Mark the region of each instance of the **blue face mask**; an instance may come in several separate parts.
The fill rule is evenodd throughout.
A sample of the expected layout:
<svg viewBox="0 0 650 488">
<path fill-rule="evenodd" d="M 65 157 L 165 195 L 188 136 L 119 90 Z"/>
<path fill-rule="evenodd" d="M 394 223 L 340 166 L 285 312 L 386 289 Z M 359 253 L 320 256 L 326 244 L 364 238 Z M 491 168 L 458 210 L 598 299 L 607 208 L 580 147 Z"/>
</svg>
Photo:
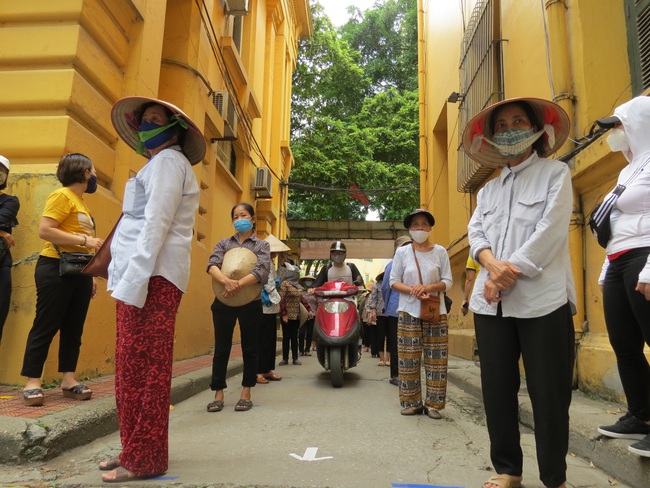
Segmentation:
<svg viewBox="0 0 650 488">
<path fill-rule="evenodd" d="M 509 129 L 503 132 L 495 133 L 492 137 L 493 144 L 502 155 L 508 157 L 513 157 L 518 156 L 526 152 L 531 145 L 542 135 L 542 131 L 535 133 L 534 128 L 528 129 Z"/>
<path fill-rule="evenodd" d="M 242 234 L 247 232 L 251 230 L 253 228 L 253 224 L 252 224 L 250 219 L 240 219 L 234 222 L 234 226 L 237 232 Z"/>
<path fill-rule="evenodd" d="M 159 147 L 171 140 L 178 133 L 174 128 L 178 123 L 178 118 L 172 122 L 164 126 L 145 121 L 143 121 L 139 128 L 138 135 L 140 141 L 147 149 L 151 150 Z"/>
<path fill-rule="evenodd" d="M 87 181 L 87 187 L 85 191 L 85 193 L 87 193 L 91 194 L 96 192 L 98 185 L 97 180 L 97 176 L 91 174 L 90 178 Z"/>
</svg>

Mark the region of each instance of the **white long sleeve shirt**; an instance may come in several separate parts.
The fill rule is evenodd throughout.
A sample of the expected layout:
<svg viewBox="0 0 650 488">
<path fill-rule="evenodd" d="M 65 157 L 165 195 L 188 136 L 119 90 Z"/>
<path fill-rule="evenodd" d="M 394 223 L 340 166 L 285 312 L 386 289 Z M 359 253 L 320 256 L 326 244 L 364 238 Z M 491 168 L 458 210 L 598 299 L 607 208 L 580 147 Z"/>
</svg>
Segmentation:
<svg viewBox="0 0 650 488">
<path fill-rule="evenodd" d="M 523 272 L 513 286 L 501 292 L 503 317 L 533 318 L 545 315 L 555 310 L 569 301 L 575 311 L 576 299 L 569 252 L 568 235 L 573 199 L 570 171 L 566 164 L 559 161 L 540 158 L 534 153 L 530 158 L 512 168 L 504 167 L 499 176 L 486 184 L 477 194 L 477 205 L 468 227 L 471 257 L 479 263 L 477 255 L 483 249 L 490 248 L 497 259 L 511 263 Z M 490 277 L 487 269 L 483 266 L 478 274 L 470 301 L 470 309 L 475 313 L 494 316 L 497 312 L 497 303 L 488 303 L 484 295 L 485 284 Z"/>
<path fill-rule="evenodd" d="M 626 188 L 616 202 L 610 215 L 610 221 L 612 236 L 606 247 L 607 256 L 623 251 L 645 247 L 650 247 L 650 163 L 644 168 Z M 650 140 L 647 133 L 648 122 L 650 118 L 650 99 L 646 97 L 636 97 L 616 108 L 614 115 L 619 119 L 623 126 L 630 149 L 622 153 L 630 163 L 619 174 L 617 184 L 625 183 L 631 174 L 650 158 Z M 650 255 L 645 266 L 640 273 L 638 281 L 642 283 L 650 283 Z M 606 258 L 598 281 L 602 285 L 610 261 Z"/>
<path fill-rule="evenodd" d="M 444 247 L 436 244 L 432 250 L 427 252 L 416 251 L 422 276 L 423 284 L 433 284 L 441 281 L 445 283 L 445 292 L 453 286 L 453 281 L 448 254 Z M 390 287 L 397 283 L 402 283 L 408 286 L 421 284 L 413 252 L 411 245 L 398 248 L 393 259 L 390 275 Z M 399 292 L 398 311 L 405 312 L 414 317 L 420 318 L 421 302 L 416 296 Z M 447 314 L 442 293 L 437 293 L 440 298 L 440 314 Z"/>
<path fill-rule="evenodd" d="M 142 309 L 147 298 L 149 278 L 162 275 L 184 293 L 189 282 L 191 246 L 195 216 L 199 199 L 198 184 L 190 163 L 182 152 L 179 145 L 165 149 L 152 158 L 126 185 L 123 204 L 123 214 L 114 235 L 111 247 L 112 260 L 109 266 L 108 290 L 113 290 L 112 297 Z"/>
</svg>

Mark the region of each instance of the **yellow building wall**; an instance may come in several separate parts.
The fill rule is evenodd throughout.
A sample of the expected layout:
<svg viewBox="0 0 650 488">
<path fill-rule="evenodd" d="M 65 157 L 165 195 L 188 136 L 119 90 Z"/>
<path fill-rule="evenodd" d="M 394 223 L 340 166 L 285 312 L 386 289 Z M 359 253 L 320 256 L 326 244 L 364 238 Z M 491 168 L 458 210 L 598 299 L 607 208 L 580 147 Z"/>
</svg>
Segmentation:
<svg viewBox="0 0 650 488">
<path fill-rule="evenodd" d="M 82 152 L 93 160 L 101 184 L 97 193 L 85 197 L 96 221 L 98 236 L 106 236 L 119 216 L 125 182 L 147 162 L 118 138 L 109 119 L 112 104 L 122 96 L 137 95 L 168 100 L 183 109 L 205 134 L 208 149 L 204 161 L 194 167 L 200 187 L 200 202 L 196 220 L 189 288 L 182 300 L 176 326 L 175 360 L 206 354 L 214 343 L 210 306 L 214 297 L 205 266 L 217 240 L 234 234 L 229 210 L 241 200 L 257 206 L 259 236 L 271 233 L 286 238 L 286 198 L 280 190 L 279 176 L 286 178 L 287 156 L 291 159 L 288 143 L 291 75 L 295 62 L 298 38 L 311 35 L 311 16 L 308 0 L 249 0 L 249 13 L 244 17 L 240 54 L 227 28 L 224 0 L 204 0 L 201 11 L 194 0 L 75 0 L 19 2 L 0 0 L 0 63 L 0 153 L 9 158 L 12 166 L 7 193 L 17 195 L 22 203 L 15 232 L 12 305 L 0 347 L 0 383 L 23 383 L 20 373 L 25 343 L 34 317 L 35 299 L 34 266 L 43 245 L 36 232 L 47 195 L 60 186 L 54 175 L 59 158 L 69 152 Z M 77 371 L 80 378 L 113 373 L 115 306 L 101 279 L 99 296 L 91 302 Z M 232 143 L 237 159 L 235 175 L 217 157 L 217 140 L 224 136 L 224 121 L 212 103 L 212 91 L 226 90 L 236 98 L 239 118 L 238 139 Z M 272 198 L 258 200 L 252 186 L 256 168 L 268 166 L 275 175 Z M 58 339 L 53 341 L 43 374 L 45 381 L 57 378 Z"/>
<path fill-rule="evenodd" d="M 540 3 L 536 0 L 490 0 L 500 8 L 500 37 L 502 49 L 504 98 L 527 96 L 554 99 L 568 112 L 572 124 L 570 138 L 557 155 L 565 154 L 574 147 L 573 141 L 582 139 L 597 118 L 610 115 L 615 107 L 632 98 L 630 70 L 627 54 L 627 33 L 623 1 L 617 0 L 570 0 Z M 460 305 L 464 286 L 466 257 L 468 253 L 467 224 L 475 207 L 475 193 L 461 193 L 457 186 L 459 104 L 446 102 L 449 94 L 460 91 L 460 62 L 462 38 L 477 1 L 440 0 L 435 2 L 418 0 L 419 36 L 421 151 L 421 202 L 436 215 L 435 241 L 449 248 L 455 285 L 450 296 Z M 622 399 L 622 393 L 614 356 L 608 341 L 603 316 L 601 295 L 597 282 L 605 252 L 599 247 L 584 222 L 591 210 L 613 186 L 619 171 L 626 163 L 620 154 L 611 154 L 602 137 L 571 160 L 575 200 L 570 235 L 571 256 L 578 295 L 578 313 L 574 318 L 577 345 L 576 382 L 581 389 L 609 398 Z M 455 306 L 450 321 L 450 353 L 467 358 L 477 358 L 472 313 L 464 318 Z M 607 35 L 602 34 L 606 24 Z"/>
</svg>

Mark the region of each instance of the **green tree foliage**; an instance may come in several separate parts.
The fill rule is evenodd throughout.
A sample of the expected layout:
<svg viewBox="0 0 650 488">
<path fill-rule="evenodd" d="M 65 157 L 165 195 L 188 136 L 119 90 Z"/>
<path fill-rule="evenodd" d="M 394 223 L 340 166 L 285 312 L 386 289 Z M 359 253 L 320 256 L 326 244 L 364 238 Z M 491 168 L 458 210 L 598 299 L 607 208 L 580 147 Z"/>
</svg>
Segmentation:
<svg viewBox="0 0 650 488">
<path fill-rule="evenodd" d="M 294 75 L 292 123 L 292 145 L 295 162 L 290 181 L 289 219 L 363 219 L 369 210 L 377 210 L 382 219 L 401 219 L 405 213 L 418 205 L 419 197 L 418 115 L 417 62 L 408 69 L 403 68 L 409 48 L 417 56 L 416 38 L 410 46 L 406 41 L 410 17 L 415 15 L 415 0 L 378 0 L 374 8 L 366 12 L 364 18 L 358 10 L 351 9 L 351 20 L 337 32 L 317 2 L 312 5 L 314 20 L 314 36 L 301 44 L 299 63 Z M 348 190 L 352 183 L 363 189 L 370 202 L 368 206 L 353 197 Z M 393 62 L 377 63 L 372 61 L 373 56 L 398 56 Z M 370 35 L 379 21 L 386 26 L 377 36 Z M 350 39 L 358 46 L 351 48 Z M 389 23 L 396 31 L 390 33 Z"/>
<path fill-rule="evenodd" d="M 417 90 L 417 21 L 416 0 L 386 0 L 382 3 L 377 1 L 374 9 L 369 10 L 363 15 L 356 6 L 351 8 L 352 17 L 341 29 L 342 36 L 361 56 L 361 64 L 366 74 L 371 80 L 375 92 L 391 86 L 403 90 Z"/>
</svg>

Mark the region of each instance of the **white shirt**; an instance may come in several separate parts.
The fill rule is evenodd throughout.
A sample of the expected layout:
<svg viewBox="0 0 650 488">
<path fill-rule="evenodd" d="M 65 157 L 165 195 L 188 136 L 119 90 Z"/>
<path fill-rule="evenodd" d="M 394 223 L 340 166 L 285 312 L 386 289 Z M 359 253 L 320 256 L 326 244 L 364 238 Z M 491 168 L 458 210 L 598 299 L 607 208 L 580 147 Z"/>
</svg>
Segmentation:
<svg viewBox="0 0 650 488">
<path fill-rule="evenodd" d="M 199 190 L 196 178 L 189 162 L 177 145 L 165 149 L 152 158 L 126 185 L 123 204 L 123 215 L 115 232 L 111 246 L 112 259 L 109 267 L 108 290 L 113 290 L 112 297 L 142 309 L 146 300 L 150 276 L 163 276 L 185 293 L 190 273 L 190 260 L 194 221 L 199 199 Z"/>
<path fill-rule="evenodd" d="M 607 245 L 606 254 L 611 255 L 621 251 L 645 247 L 650 247 L 650 162 L 626 188 L 617 200 L 610 215 L 610 221 L 612 236 Z M 617 184 L 623 184 L 635 170 L 638 166 L 642 165 L 646 158 L 650 158 L 650 153 L 646 153 L 645 158 L 635 159 L 620 172 Z M 639 275 L 639 281 L 643 283 L 650 283 L 650 255 L 649 260 Z M 599 284 L 603 284 L 609 261 L 606 257 L 599 278 Z"/>
<path fill-rule="evenodd" d="M 468 227 L 471 257 L 478 262 L 477 254 L 483 249 L 490 248 L 497 259 L 509 262 L 523 272 L 512 287 L 501 292 L 503 317 L 533 318 L 546 315 L 569 302 L 575 307 L 576 299 L 570 260 L 568 235 L 573 199 L 570 171 L 567 165 L 560 161 L 540 158 L 534 153 L 527 160 L 512 168 L 504 167 L 499 176 L 486 184 L 477 194 L 477 205 Z M 483 266 L 478 274 L 470 301 L 470 309 L 475 313 L 495 316 L 497 312 L 497 303 L 488 304 L 484 296 L 484 286 L 489 277 L 489 271 Z"/>
<path fill-rule="evenodd" d="M 421 271 L 423 284 L 433 284 L 441 281 L 445 283 L 445 291 L 449 290 L 453 284 L 450 262 L 447 252 L 444 247 L 436 244 L 433 249 L 427 252 L 416 251 L 419 265 Z M 411 245 L 398 248 L 394 257 L 390 275 L 390 283 L 391 287 L 396 283 L 401 283 L 408 286 L 413 286 L 421 283 Z M 405 312 L 416 318 L 420 318 L 421 302 L 416 296 L 400 292 L 399 296 L 398 311 Z M 442 293 L 438 293 L 440 300 L 441 315 L 447 313 Z"/>
</svg>

